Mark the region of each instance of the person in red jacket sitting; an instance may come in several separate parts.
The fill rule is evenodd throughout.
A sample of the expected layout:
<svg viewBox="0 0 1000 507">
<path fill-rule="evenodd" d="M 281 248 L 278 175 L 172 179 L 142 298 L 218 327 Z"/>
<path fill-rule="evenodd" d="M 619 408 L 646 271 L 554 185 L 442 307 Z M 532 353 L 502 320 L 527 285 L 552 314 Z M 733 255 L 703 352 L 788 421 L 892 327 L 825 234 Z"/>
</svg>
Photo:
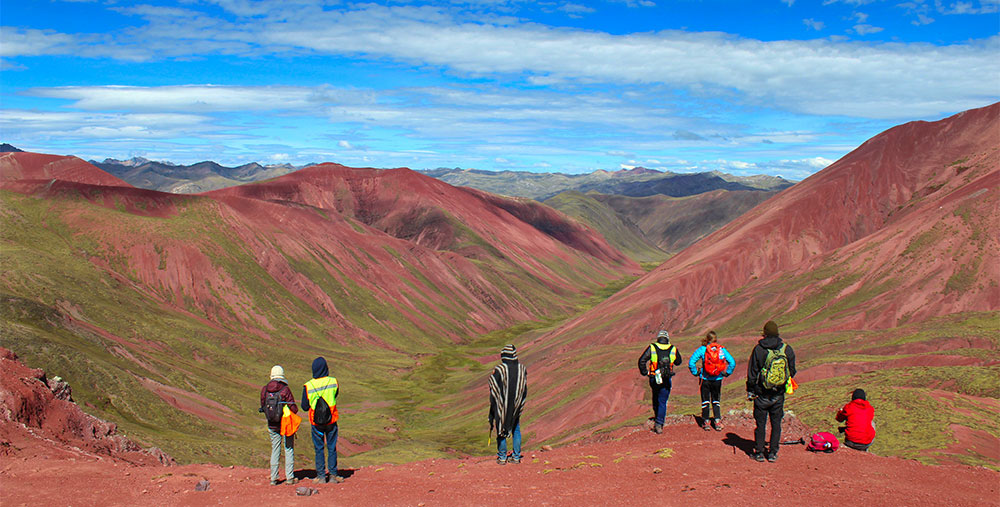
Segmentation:
<svg viewBox="0 0 1000 507">
<path fill-rule="evenodd" d="M 844 445 L 857 450 L 866 451 L 872 443 L 876 434 L 873 421 L 874 415 L 874 409 L 866 399 L 866 392 L 861 389 L 855 389 L 852 394 L 852 401 L 845 405 L 836 415 L 836 421 L 846 421 L 845 427 L 839 428 L 845 433 Z"/>
</svg>

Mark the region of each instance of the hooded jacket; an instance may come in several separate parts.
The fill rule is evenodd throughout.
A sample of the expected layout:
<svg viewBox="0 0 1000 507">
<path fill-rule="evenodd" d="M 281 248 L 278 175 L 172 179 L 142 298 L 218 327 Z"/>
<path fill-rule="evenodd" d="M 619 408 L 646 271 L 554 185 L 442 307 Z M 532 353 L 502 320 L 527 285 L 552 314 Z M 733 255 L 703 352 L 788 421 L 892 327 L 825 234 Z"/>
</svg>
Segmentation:
<svg viewBox="0 0 1000 507">
<path fill-rule="evenodd" d="M 293 395 L 289 387 L 285 382 L 278 380 L 272 380 L 262 388 L 260 396 L 260 405 L 263 410 L 265 404 L 267 393 L 280 392 L 281 402 L 290 408 L 291 412 L 298 413 L 298 408 L 295 404 Z M 268 423 L 269 430 L 280 431 L 280 422 L 276 424 Z"/>
<path fill-rule="evenodd" d="M 325 358 L 321 357 L 317 357 L 312 364 L 312 378 L 317 379 L 329 376 L 329 370 Z M 303 410 L 307 411 L 311 409 L 309 402 L 307 388 L 303 386 L 300 405 Z M 339 383 L 334 395 L 339 397 Z"/>
<path fill-rule="evenodd" d="M 755 394 L 759 396 L 771 397 L 784 396 L 784 387 L 777 390 L 765 390 L 763 386 L 760 382 L 759 375 L 765 364 L 769 350 L 777 350 L 784 344 L 779 336 L 773 335 L 768 335 L 759 340 L 753 349 L 748 364 L 746 387 L 747 392 Z M 786 345 L 785 354 L 788 359 L 789 377 L 794 377 L 796 373 L 796 364 L 794 351 L 790 345 Z"/>
<path fill-rule="evenodd" d="M 875 437 L 876 432 L 873 425 L 874 409 L 867 400 L 861 399 L 855 399 L 844 406 L 836 415 L 836 420 L 841 422 L 846 421 L 845 439 L 855 443 L 864 445 L 871 444 Z"/>
</svg>

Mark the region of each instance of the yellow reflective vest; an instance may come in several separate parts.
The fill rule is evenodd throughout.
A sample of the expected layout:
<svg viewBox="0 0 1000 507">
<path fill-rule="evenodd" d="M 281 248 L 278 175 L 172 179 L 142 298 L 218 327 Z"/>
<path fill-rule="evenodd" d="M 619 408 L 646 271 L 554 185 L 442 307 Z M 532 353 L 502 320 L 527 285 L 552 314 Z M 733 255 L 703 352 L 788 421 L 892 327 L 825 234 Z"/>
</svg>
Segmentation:
<svg viewBox="0 0 1000 507">
<path fill-rule="evenodd" d="M 313 419 L 314 409 L 316 402 L 319 398 L 323 398 L 329 406 L 332 416 L 331 424 L 338 421 L 338 412 L 336 406 L 336 396 L 338 385 L 336 378 L 327 376 L 316 379 L 312 379 L 305 383 L 309 405 L 309 416 L 310 424 L 313 424 Z"/>
<path fill-rule="evenodd" d="M 654 342 L 650 344 L 651 357 L 650 358 L 651 367 L 649 370 L 651 374 L 654 371 L 658 368 L 658 352 L 664 352 L 669 351 L 668 370 L 672 370 L 672 366 L 676 358 L 676 348 L 672 345 L 667 345 L 667 349 L 660 348 L 660 344 Z"/>
</svg>

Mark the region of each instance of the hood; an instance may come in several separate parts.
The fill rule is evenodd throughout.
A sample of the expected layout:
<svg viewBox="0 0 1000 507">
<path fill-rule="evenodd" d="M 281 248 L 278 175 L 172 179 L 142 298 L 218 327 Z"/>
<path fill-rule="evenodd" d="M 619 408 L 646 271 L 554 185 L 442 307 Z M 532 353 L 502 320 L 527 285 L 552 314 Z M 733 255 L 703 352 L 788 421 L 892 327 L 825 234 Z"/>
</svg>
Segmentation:
<svg viewBox="0 0 1000 507">
<path fill-rule="evenodd" d="M 871 409 L 871 405 L 867 400 L 861 399 L 855 399 L 850 402 L 849 405 L 854 407 L 858 409 L 869 410 Z"/>
<path fill-rule="evenodd" d="M 266 385 L 265 390 L 268 392 L 277 392 L 283 389 L 287 385 L 285 382 L 278 380 L 272 380 Z"/>
<path fill-rule="evenodd" d="M 757 342 L 762 348 L 767 349 L 776 349 L 780 348 L 783 343 L 781 338 L 778 336 L 765 336 Z"/>
<path fill-rule="evenodd" d="M 327 363 L 324 357 L 317 357 L 312 364 L 312 370 L 313 378 L 320 378 L 325 377 L 329 375 L 329 371 Z"/>
</svg>

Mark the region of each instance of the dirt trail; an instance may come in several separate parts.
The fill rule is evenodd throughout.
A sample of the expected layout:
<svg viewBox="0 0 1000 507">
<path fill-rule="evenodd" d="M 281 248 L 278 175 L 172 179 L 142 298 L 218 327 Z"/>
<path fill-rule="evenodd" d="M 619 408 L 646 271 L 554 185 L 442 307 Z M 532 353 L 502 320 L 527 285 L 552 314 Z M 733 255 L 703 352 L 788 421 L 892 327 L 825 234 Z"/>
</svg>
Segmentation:
<svg viewBox="0 0 1000 507">
<path fill-rule="evenodd" d="M 24 428 L 5 427 L 4 457 L 0 477 L 3 505 L 245 505 L 250 504 L 293 505 L 322 503 L 340 505 L 500 505 L 514 502 L 536 505 L 632 505 L 647 498 L 654 489 L 665 504 L 689 504 L 710 498 L 719 505 L 749 505 L 766 500 L 781 505 L 835 503 L 929 505 L 945 501 L 950 505 L 1000 505 L 1000 472 L 965 466 L 931 466 L 843 449 L 833 454 L 811 454 L 799 446 L 784 446 L 776 463 L 755 463 L 746 454 L 753 431 L 751 420 L 733 415 L 722 432 L 704 432 L 688 418 L 676 418 L 659 436 L 637 427 L 624 428 L 580 444 L 543 452 L 527 442 L 524 460 L 520 465 L 497 465 L 484 446 L 484 456 L 461 459 L 433 460 L 405 464 L 351 468 L 349 459 L 341 459 L 342 475 L 348 476 L 343 484 L 316 485 L 307 479 L 297 485 L 269 486 L 266 468 L 228 467 L 201 464 L 178 466 L 140 466 L 70 448 L 33 436 Z M 317 488 L 316 496 L 306 498 L 295 495 L 298 486 Z M 300 439 L 296 452 L 301 457 L 312 453 L 311 445 Z M 200 480 L 211 481 L 209 491 L 194 491 Z M 300 476 L 310 475 L 311 470 L 298 470 Z"/>
</svg>

